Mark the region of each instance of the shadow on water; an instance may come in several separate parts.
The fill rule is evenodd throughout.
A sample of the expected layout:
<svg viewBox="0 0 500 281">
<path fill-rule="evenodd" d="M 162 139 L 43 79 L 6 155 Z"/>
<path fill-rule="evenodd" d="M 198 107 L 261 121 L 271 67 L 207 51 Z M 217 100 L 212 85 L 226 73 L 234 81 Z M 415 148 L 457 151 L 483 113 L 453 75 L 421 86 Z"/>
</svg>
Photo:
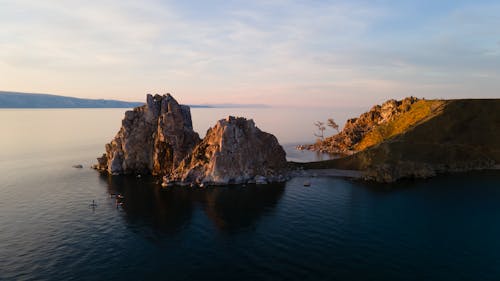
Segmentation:
<svg viewBox="0 0 500 281">
<path fill-rule="evenodd" d="M 255 224 L 264 214 L 272 212 L 275 207 L 284 193 L 285 184 L 264 185 L 266 186 L 252 185 L 244 188 L 239 186 L 231 187 L 225 187 L 213 188 L 202 192 L 206 201 L 204 205 L 204 209 L 207 215 L 214 223 L 219 230 L 230 233 L 237 232 L 242 229 L 252 228 Z"/>
<path fill-rule="evenodd" d="M 435 187 L 446 187 L 461 186 L 474 181 L 483 182 L 491 180 L 492 181 L 497 180 L 500 175 L 500 170 L 478 170 L 474 171 L 438 174 L 436 177 L 417 179 L 401 179 L 393 183 L 385 183 L 367 182 L 360 180 L 354 180 L 357 184 L 375 193 L 389 193 L 397 191 L 420 189 L 432 186 L 434 190 L 439 189 Z"/>
<path fill-rule="evenodd" d="M 189 192 L 184 190 L 174 193 L 163 193 L 158 187 L 153 178 L 147 177 L 139 180 L 134 177 L 124 176 L 110 176 L 101 174 L 100 179 L 107 183 L 108 192 L 111 196 L 119 194 L 125 198 L 116 201 L 124 204 L 116 207 L 123 210 L 125 214 L 125 218 L 130 225 L 138 227 L 149 226 L 156 232 L 167 234 L 175 234 L 182 230 L 189 221 L 192 215 L 193 209 L 193 203 Z"/>
<path fill-rule="evenodd" d="M 107 192 L 112 196 L 120 193 L 124 198 L 120 201 L 124 203 L 117 208 L 124 210 L 125 218 L 129 225 L 146 235 L 150 235 L 149 230 L 157 234 L 175 235 L 181 231 L 189 225 L 196 209 L 201 209 L 218 230 L 227 233 L 236 233 L 244 229 L 252 229 L 262 216 L 273 211 L 285 191 L 285 184 L 275 184 L 262 186 L 254 185 L 246 187 L 239 186 L 219 187 L 214 187 L 203 189 L 186 188 L 178 187 L 162 190 L 152 177 L 144 177 L 140 179 L 130 176 L 110 176 L 101 174 L 99 178 L 107 184 Z M 146 233 L 144 227 L 148 228 Z"/>
</svg>

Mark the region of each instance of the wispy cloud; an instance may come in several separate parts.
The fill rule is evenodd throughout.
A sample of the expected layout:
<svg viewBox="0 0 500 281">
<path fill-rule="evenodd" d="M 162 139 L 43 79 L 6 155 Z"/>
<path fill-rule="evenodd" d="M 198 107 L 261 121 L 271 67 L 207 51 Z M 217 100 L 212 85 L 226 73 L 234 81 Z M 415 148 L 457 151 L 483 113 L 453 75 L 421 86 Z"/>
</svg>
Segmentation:
<svg viewBox="0 0 500 281">
<path fill-rule="evenodd" d="M 293 105 L 360 104 L 366 105 L 386 98 L 410 95 L 433 97 L 497 97 L 500 84 L 500 31 L 496 28 L 500 23 L 500 5 L 486 1 L 469 4 L 448 4 L 419 1 L 411 5 L 398 2 L 381 5 L 366 1 L 213 1 L 104 1 L 88 3 L 79 1 L 0 1 L 0 86 L 7 90 L 46 92 L 88 97 L 103 97 L 142 100 L 146 91 L 172 91 L 185 102 L 214 102 L 285 103 Z"/>
</svg>

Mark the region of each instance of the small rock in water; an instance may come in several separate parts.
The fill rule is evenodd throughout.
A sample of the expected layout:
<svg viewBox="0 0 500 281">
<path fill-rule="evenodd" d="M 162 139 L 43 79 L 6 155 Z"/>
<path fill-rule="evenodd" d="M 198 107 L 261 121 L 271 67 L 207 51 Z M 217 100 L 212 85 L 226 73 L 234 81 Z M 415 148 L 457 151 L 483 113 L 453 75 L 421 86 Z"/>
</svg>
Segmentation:
<svg viewBox="0 0 500 281">
<path fill-rule="evenodd" d="M 79 169 L 84 167 L 82 166 L 84 165 L 79 164 L 71 166 L 74 168 L 79 168 Z"/>
</svg>

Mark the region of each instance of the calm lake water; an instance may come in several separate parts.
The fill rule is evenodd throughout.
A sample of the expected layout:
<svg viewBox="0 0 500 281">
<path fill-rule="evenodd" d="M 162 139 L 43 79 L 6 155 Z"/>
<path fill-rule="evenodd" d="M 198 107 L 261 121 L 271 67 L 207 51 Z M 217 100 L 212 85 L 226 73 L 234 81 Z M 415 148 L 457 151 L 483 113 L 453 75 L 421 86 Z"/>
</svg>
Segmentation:
<svg viewBox="0 0 500 281">
<path fill-rule="evenodd" d="M 500 173 L 496 171 L 480 172 L 438 177 L 430 180 L 404 182 L 389 186 L 375 185 L 339 178 L 296 178 L 282 185 L 214 188 L 161 190 L 152 178 L 114 177 L 104 176 L 88 168 L 103 151 L 105 145 L 119 129 L 124 109 L 73 109 L 69 110 L 0 110 L 0 280 L 324 280 L 500 280 Z M 192 109 L 194 128 L 202 135 L 218 119 L 230 114 L 254 118 L 258 127 L 275 134 L 288 150 L 290 159 L 314 159 L 317 155 L 293 151 L 293 144 L 314 141 L 312 122 L 333 116 L 342 125 L 348 117 L 362 112 L 267 108 L 263 109 Z M 123 205 L 118 207 L 110 194 L 120 193 L 125 197 Z M 304 180 L 312 181 L 311 187 L 303 187 Z M 71 168 L 75 164 L 84 164 L 84 169 Z M 94 199 L 98 207 L 88 207 Z"/>
</svg>

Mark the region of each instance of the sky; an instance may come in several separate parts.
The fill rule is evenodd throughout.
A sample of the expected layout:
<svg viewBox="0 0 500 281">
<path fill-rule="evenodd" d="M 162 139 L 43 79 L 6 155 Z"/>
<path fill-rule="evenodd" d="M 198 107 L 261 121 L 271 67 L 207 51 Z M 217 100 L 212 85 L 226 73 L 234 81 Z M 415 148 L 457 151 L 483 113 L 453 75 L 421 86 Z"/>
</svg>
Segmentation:
<svg viewBox="0 0 500 281">
<path fill-rule="evenodd" d="M 315 0 L 301 1 L 269 0 L 238 1 L 226 0 L 154 1 L 104 0 L 100 1 L 0 0 L 0 90 L 55 94 L 86 98 L 98 98 L 143 101 L 146 93 L 172 93 L 181 103 L 261 103 L 275 105 L 310 107 L 366 106 L 392 98 L 402 98 L 409 95 L 427 98 L 500 98 L 500 1 L 469 1 L 426 1 L 325 1 Z"/>
</svg>

